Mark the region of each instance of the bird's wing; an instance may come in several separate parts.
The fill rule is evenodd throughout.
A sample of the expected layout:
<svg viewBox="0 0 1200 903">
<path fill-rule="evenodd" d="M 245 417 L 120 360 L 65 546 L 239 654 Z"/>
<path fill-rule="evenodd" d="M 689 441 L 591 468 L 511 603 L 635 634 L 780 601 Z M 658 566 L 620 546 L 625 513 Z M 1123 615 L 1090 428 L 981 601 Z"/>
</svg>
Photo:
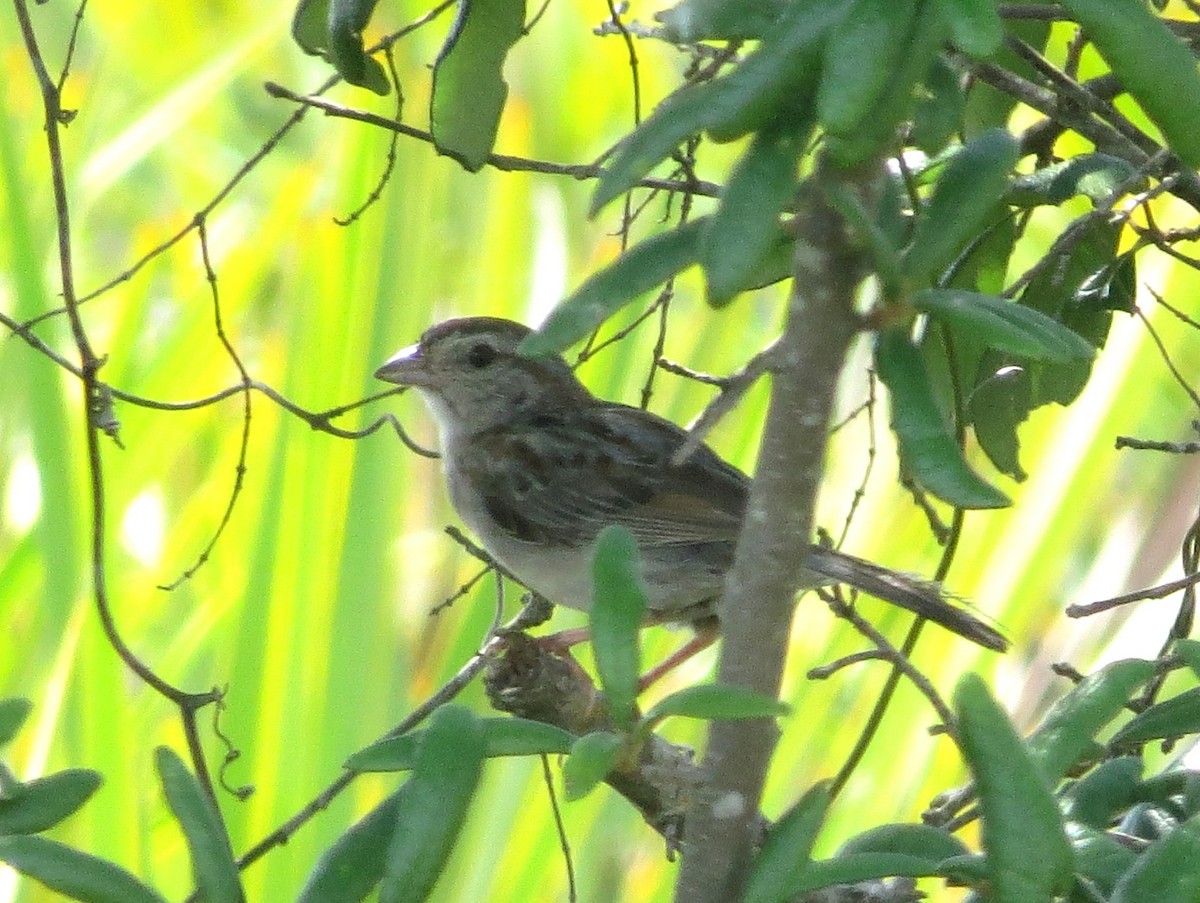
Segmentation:
<svg viewBox="0 0 1200 903">
<path fill-rule="evenodd" d="M 546 413 L 473 435 L 469 452 L 459 457 L 458 468 L 471 482 L 491 517 L 515 539 L 567 546 L 589 544 L 603 527 L 614 523 L 628 527 L 642 547 L 734 542 L 744 513 L 747 479 L 704 446 L 678 467 L 670 459 L 687 435 L 671 422 L 635 408 L 606 404 Z"/>
</svg>

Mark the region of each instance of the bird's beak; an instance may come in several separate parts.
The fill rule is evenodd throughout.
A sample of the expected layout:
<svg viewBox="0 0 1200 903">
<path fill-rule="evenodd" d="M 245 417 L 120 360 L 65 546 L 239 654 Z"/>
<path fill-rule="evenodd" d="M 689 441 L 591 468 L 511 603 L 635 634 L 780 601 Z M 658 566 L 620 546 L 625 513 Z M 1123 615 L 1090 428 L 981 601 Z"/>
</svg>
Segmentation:
<svg viewBox="0 0 1200 903">
<path fill-rule="evenodd" d="M 381 380 L 404 386 L 420 386 L 428 383 L 428 375 L 424 361 L 421 356 L 419 344 L 413 344 L 398 351 L 374 372 L 374 376 Z"/>
</svg>

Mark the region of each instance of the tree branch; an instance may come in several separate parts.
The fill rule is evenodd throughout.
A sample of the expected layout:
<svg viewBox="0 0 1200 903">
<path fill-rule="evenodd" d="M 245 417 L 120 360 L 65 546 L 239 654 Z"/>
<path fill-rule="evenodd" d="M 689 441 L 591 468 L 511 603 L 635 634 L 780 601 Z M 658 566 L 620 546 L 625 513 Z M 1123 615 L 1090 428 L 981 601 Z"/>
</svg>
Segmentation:
<svg viewBox="0 0 1200 903">
<path fill-rule="evenodd" d="M 793 286 L 786 329 L 774 353 L 772 394 L 756 473 L 734 565 L 728 575 L 720 613 L 724 639 L 717 680 L 772 695 L 778 695 L 793 614 L 798 562 L 802 561 L 813 530 L 813 504 L 821 477 L 834 394 L 847 349 L 859 326 L 851 302 L 862 272 L 862 260 L 842 221 L 809 180 L 799 203 Z M 713 723 L 704 764 L 706 785 L 694 798 L 687 816 L 684 861 L 674 898 L 681 903 L 726 903 L 739 898 L 754 850 L 760 796 L 778 732 L 771 719 Z M 846 177 L 844 173 L 818 173 L 817 178 Z"/>
</svg>

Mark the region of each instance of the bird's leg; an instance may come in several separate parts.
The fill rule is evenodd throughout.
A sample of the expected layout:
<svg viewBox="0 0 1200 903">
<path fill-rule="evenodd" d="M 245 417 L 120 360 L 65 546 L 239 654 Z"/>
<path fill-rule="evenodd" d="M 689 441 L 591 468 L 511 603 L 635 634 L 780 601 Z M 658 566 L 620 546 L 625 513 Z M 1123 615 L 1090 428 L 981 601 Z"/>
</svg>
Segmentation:
<svg viewBox="0 0 1200 903">
<path fill-rule="evenodd" d="M 719 635 L 718 623 L 715 617 L 709 617 L 694 623 L 695 633 L 691 639 L 663 661 L 641 677 L 638 686 L 639 694 L 699 652 L 713 644 Z M 656 622 L 652 616 L 650 623 Z M 665 619 L 658 619 L 658 623 Z"/>
</svg>

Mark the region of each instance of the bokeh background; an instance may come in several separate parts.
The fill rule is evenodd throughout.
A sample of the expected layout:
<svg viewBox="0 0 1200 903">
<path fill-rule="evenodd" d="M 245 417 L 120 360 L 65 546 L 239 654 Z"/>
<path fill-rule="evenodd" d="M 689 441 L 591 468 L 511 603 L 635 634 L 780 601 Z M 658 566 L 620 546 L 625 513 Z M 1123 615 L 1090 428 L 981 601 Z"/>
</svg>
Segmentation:
<svg viewBox="0 0 1200 903">
<path fill-rule="evenodd" d="M 230 785 L 255 787 L 245 802 L 221 795 L 237 852 L 259 840 L 335 779 L 346 756 L 384 733 L 456 671 L 477 646 L 494 614 L 495 586 L 489 579 L 436 618 L 428 613 L 480 567 L 442 532 L 453 522 L 436 463 L 410 453 L 387 428 L 355 441 L 320 432 L 260 394 L 253 395 L 243 491 L 210 557 L 172 592 L 157 589 L 193 567 L 220 523 L 235 481 L 243 425 L 241 396 L 183 412 L 118 403 L 123 449 L 105 442 L 107 561 L 114 615 L 130 647 L 161 676 L 187 689 L 227 688 L 220 728 L 241 755 L 224 772 Z M 225 330 L 252 375 L 310 412 L 346 405 L 381 390 L 370 374 L 390 353 L 445 316 L 490 313 L 536 323 L 556 301 L 619 252 L 620 204 L 588 221 L 589 184 L 561 176 L 485 171 L 470 175 L 423 143 L 403 138 L 382 197 L 348 228 L 334 224 L 365 200 L 384 170 L 390 137 L 376 128 L 310 113 L 213 210 L 207 226 Z M 1113 449 L 1115 435 L 1188 439 L 1192 412 L 1141 323 L 1119 316 L 1092 383 L 1073 407 L 1039 410 L 1022 431 L 1025 484 L 996 480 L 1016 501 L 1010 510 L 971 514 L 947 585 L 1004 626 L 1015 645 L 1002 659 L 928 629 L 914 660 L 946 694 L 965 670 L 983 671 L 1023 728 L 1066 686 L 1047 666 L 1062 659 L 1087 672 L 1099 660 L 1156 653 L 1174 608 L 1147 602 L 1132 621 L 1120 614 L 1068 622 L 1061 609 L 1170 577 L 1196 507 L 1197 467 L 1185 458 Z M 192 887 L 186 848 L 153 776 L 153 747 L 184 748 L 176 711 L 122 666 L 102 635 L 91 596 L 87 546 L 90 516 L 78 381 L 17 338 L 0 339 L 0 694 L 31 697 L 34 715 L 3 758 L 23 779 L 66 767 L 97 768 L 106 780 L 96 797 L 52 836 L 122 864 L 177 900 Z M 205 209 L 294 109 L 263 91 L 268 79 L 307 93 L 330 73 L 290 42 L 288 3 L 132 4 L 95 0 L 87 6 L 64 101 L 80 112 L 64 134 L 78 288 L 86 293 L 121 274 Z M 505 68 L 511 90 L 497 151 L 567 164 L 593 161 L 634 123 L 634 88 L 625 43 L 592 32 L 611 12 L 603 2 L 553 2 Z M 216 336 L 213 302 L 194 231 L 85 307 L 85 322 L 112 386 L 158 402 L 200 399 L 237 383 L 238 373 Z M 0 18 L 0 312 L 23 321 L 59 306 L 54 217 L 39 98 L 11 11 Z M 435 901 L 566 900 L 566 870 L 537 761 L 492 761 Z M 849 752 L 887 674 L 881 663 L 855 665 L 820 683 L 805 672 L 864 646 L 810 595 L 800 600 L 785 691 L 792 704 L 764 806 L 775 817 L 816 779 L 831 775 Z M 837 537 L 864 486 L 845 548 L 908 571 L 930 573 L 940 555 L 922 514 L 898 485 L 884 398 L 836 434 L 819 520 Z M 860 769 L 834 807 L 818 851 L 876 823 L 915 819 L 931 797 L 964 779 L 951 742 L 927 735 L 937 716 L 904 686 Z M 582 901 L 667 901 L 675 872 L 658 839 L 623 800 L 603 789 L 563 810 Z M 666 357 L 719 376 L 737 369 L 779 331 L 785 287 L 750 294 L 722 313 L 707 311 L 694 276 L 680 279 L 667 322 Z M 251 901 L 291 900 L 321 850 L 398 781 L 364 776 L 288 842 L 244 873 Z M 637 404 L 653 358 L 657 318 L 586 363 L 580 374 L 599 395 Z M 407 122 L 426 127 L 430 68 L 453 17 L 448 11 L 395 46 Z M 749 471 L 767 396 L 762 385 L 714 432 L 713 445 Z M 670 46 L 637 41 L 642 113 L 676 85 L 688 58 Z M 702 410 L 713 390 L 660 371 L 650 407 L 684 424 Z M 392 411 L 422 444 L 435 443 L 431 423 L 415 398 L 393 395 L 335 421 L 352 430 Z M 39 39 L 52 67 L 61 65 L 76 8 L 56 2 L 32 9 Z M 1196 296 L 1195 274 L 1144 254 L 1138 279 L 1170 299 Z M 1142 303 L 1184 375 L 1196 372 L 1196 342 L 1146 295 Z M 429 9 L 410 0 L 390 0 L 379 7 L 368 39 L 412 21 Z M 853 412 L 870 392 L 863 353 L 846 370 L 842 411 Z M 51 895 L 0 866 L 0 901 L 42 901 Z M 390 116 L 396 101 L 341 85 L 330 98 Z M 1025 265 L 1066 223 L 1053 210 L 1034 220 Z M 701 176 L 719 181 L 737 148 L 700 148 Z M 63 316 L 39 324 L 37 334 L 67 357 L 74 354 Z M 864 599 L 863 608 L 898 641 L 909 617 Z M 663 656 L 684 637 L 658 628 L 646 633 L 646 658 Z M 708 653 L 662 689 L 707 678 L 715 658 Z M 700 745 L 703 733 L 686 723 L 667 725 L 672 739 Z M 205 718 L 206 747 L 215 768 L 226 753 Z M 661 203 L 640 219 L 636 236 L 656 229 Z M 483 692 L 472 685 L 462 699 L 484 712 Z M 628 15 L 648 24 L 655 6 L 637 4 Z"/>
</svg>

